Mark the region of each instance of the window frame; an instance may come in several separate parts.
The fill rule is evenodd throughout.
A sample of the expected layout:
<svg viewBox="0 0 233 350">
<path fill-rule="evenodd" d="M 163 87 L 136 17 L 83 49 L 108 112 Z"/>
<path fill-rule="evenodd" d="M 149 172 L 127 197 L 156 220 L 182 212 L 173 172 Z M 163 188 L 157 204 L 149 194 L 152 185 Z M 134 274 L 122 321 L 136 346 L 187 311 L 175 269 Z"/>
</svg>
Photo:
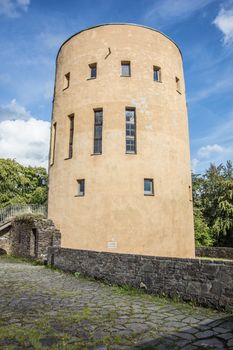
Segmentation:
<svg viewBox="0 0 233 350">
<path fill-rule="evenodd" d="M 134 107 L 125 107 L 125 153 L 128 154 L 136 154 L 137 152 L 137 143 L 136 130 L 137 132 L 136 125 L 136 108 Z M 127 120 L 127 115 L 126 115 L 128 111 L 134 112 L 134 122 L 132 123 L 128 121 Z M 134 125 L 134 128 L 132 128 L 132 130 L 134 129 L 134 133 L 133 137 L 132 135 L 127 135 L 127 125 Z M 134 151 L 128 150 L 127 149 L 127 141 L 134 141 Z"/>
<path fill-rule="evenodd" d="M 72 114 L 68 115 L 69 123 L 69 136 L 68 153 L 68 157 L 65 159 L 72 159 L 73 157 L 73 149 L 74 133 L 74 118 L 75 116 L 73 112 Z"/>
<path fill-rule="evenodd" d="M 154 196 L 154 182 L 153 178 L 144 178 L 144 196 Z M 145 191 L 145 182 L 148 181 L 149 181 L 151 185 L 149 186 L 151 187 L 150 191 Z"/>
<path fill-rule="evenodd" d="M 157 66 L 154 65 L 153 68 L 153 81 L 158 82 L 160 82 L 161 84 L 162 80 L 161 71 L 161 67 Z M 155 72 L 157 72 L 157 75 L 158 79 L 155 79 Z"/>
<path fill-rule="evenodd" d="M 74 196 L 79 197 L 84 197 L 85 195 L 85 179 L 78 179 L 76 180 L 77 182 L 77 186 L 78 186 L 77 190 L 77 194 Z M 81 186 L 83 186 L 83 191 L 81 191 Z"/>
<path fill-rule="evenodd" d="M 94 114 L 94 129 L 93 142 L 94 140 L 93 149 L 93 155 L 101 155 L 103 150 L 102 146 L 103 142 L 103 108 L 95 108 L 94 110 L 93 108 Z M 97 123 L 97 116 L 96 114 L 101 112 L 101 123 Z M 100 143 L 100 151 L 97 152 L 96 149 L 96 142 L 99 141 Z M 98 129 L 101 128 L 101 133 L 100 131 L 101 137 L 97 137 L 97 129 Z"/>
<path fill-rule="evenodd" d="M 97 62 L 95 62 L 90 64 L 89 63 L 89 67 L 90 71 L 89 70 L 90 75 L 88 79 L 89 80 L 96 79 L 97 77 Z M 93 69 L 95 69 L 95 75 L 92 75 Z"/>
<path fill-rule="evenodd" d="M 121 75 L 119 76 L 124 77 L 131 77 L 131 62 L 129 61 L 121 61 Z M 125 75 L 124 73 L 123 75 L 123 66 L 128 66 L 129 68 L 129 74 Z"/>
</svg>

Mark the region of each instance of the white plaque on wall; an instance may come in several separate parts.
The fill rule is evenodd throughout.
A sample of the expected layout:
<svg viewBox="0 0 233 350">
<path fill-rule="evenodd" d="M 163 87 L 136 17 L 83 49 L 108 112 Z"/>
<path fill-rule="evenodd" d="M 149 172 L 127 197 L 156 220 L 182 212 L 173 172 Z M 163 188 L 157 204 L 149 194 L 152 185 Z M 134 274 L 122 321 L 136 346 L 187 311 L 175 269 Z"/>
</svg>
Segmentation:
<svg viewBox="0 0 233 350">
<path fill-rule="evenodd" d="M 111 249 L 116 249 L 117 247 L 117 242 L 113 241 L 109 241 L 108 243 L 107 241 L 107 247 Z"/>
</svg>

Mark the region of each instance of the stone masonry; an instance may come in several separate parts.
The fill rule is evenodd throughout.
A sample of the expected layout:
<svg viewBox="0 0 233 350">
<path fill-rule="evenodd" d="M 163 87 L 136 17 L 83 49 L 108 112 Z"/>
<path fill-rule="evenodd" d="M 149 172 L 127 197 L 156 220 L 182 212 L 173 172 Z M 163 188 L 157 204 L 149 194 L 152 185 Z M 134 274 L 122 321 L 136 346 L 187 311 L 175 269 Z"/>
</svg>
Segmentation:
<svg viewBox="0 0 233 350">
<path fill-rule="evenodd" d="M 216 258 L 229 259 L 233 259 L 233 248 L 227 247 L 197 247 L 196 250 L 196 256 L 201 257 L 209 257 Z"/>
<path fill-rule="evenodd" d="M 37 259 L 43 261 L 47 259 L 47 255 L 48 247 L 54 246 L 59 248 L 60 244 L 61 236 L 60 232 L 56 229 L 51 219 L 42 219 L 34 218 L 30 216 L 21 216 L 23 217 L 18 217 L 13 220 L 9 232 L 4 235 L 0 238 L 0 248 L 4 249 L 7 253 L 16 256 L 33 259 Z"/>
<path fill-rule="evenodd" d="M 145 288 L 149 293 L 174 297 L 189 301 L 193 301 L 199 304 L 219 309 L 233 310 L 233 262 L 209 260 L 171 258 L 111 253 L 79 250 L 60 248 L 49 248 L 48 262 L 56 267 L 66 271 L 77 272 L 97 279 L 104 280 L 110 283 L 121 285 L 126 285 L 137 288 Z"/>
<path fill-rule="evenodd" d="M 111 287 L 97 281 L 91 281 L 72 274 L 46 268 L 42 266 L 34 266 L 28 263 L 16 261 L 7 256 L 0 258 L 0 346 L 1 350 L 125 350 L 233 350 L 233 319 L 232 314 L 172 301 L 167 299 L 112 286 Z"/>
</svg>

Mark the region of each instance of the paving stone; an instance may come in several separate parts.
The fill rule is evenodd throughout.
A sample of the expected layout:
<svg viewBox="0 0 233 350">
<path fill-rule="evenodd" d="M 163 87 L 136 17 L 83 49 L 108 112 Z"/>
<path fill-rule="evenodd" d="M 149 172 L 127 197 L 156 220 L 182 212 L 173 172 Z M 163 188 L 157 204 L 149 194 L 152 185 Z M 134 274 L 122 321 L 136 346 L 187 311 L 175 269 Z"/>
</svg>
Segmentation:
<svg viewBox="0 0 233 350">
<path fill-rule="evenodd" d="M 208 331 L 199 332 L 195 334 L 195 338 L 196 337 L 199 339 L 208 338 L 214 335 L 214 332 L 210 330 L 206 330 Z"/>
<path fill-rule="evenodd" d="M 186 333 L 177 333 L 177 336 L 183 339 L 190 340 L 194 340 L 195 338 L 192 334 Z"/>
<path fill-rule="evenodd" d="M 223 339 L 228 340 L 233 338 L 233 334 L 231 333 L 224 333 L 222 334 L 218 334 L 218 338 L 219 337 Z"/>
<path fill-rule="evenodd" d="M 194 343 L 193 345 L 195 345 L 199 347 L 204 347 L 208 349 L 225 349 L 224 344 L 218 339 L 213 337 L 213 338 L 199 340 Z"/>
<path fill-rule="evenodd" d="M 25 263 L 12 262 L 0 257 L 0 279 L 1 283 L 0 292 L 0 348 L 11 346 L 18 350 L 34 350 L 29 340 L 29 334 L 32 330 L 38 338 L 42 348 L 56 347 L 60 349 L 78 348 L 82 349 L 101 350 L 113 349 L 120 350 L 146 349 L 169 350 L 220 349 L 228 349 L 233 348 L 232 321 L 231 315 L 203 308 L 191 307 L 185 304 L 171 302 L 141 294 L 126 295 L 115 288 L 105 285 L 100 282 L 77 278 L 72 275 L 48 269 L 42 266 L 35 266 Z M 10 331 L 12 336 L 7 338 L 5 330 Z M 18 330 L 22 333 L 17 335 Z"/>
</svg>

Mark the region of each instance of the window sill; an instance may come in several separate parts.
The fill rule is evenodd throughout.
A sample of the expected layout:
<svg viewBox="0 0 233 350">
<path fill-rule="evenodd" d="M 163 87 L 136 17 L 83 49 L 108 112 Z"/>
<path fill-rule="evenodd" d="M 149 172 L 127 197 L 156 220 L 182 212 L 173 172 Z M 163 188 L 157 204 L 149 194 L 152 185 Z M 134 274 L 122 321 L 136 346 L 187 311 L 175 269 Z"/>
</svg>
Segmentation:
<svg viewBox="0 0 233 350">
<path fill-rule="evenodd" d="M 86 195 L 76 195 L 73 197 L 84 197 Z"/>
<path fill-rule="evenodd" d="M 131 75 L 120 75 L 120 77 L 131 77 Z"/>
<path fill-rule="evenodd" d="M 136 152 L 125 152 L 125 154 L 136 155 L 138 153 Z"/>
<path fill-rule="evenodd" d="M 73 158 L 71 157 L 66 157 L 68 158 L 64 158 L 64 160 L 68 160 Z"/>
<path fill-rule="evenodd" d="M 144 193 L 144 196 L 154 196 L 154 194 L 148 194 Z"/>
<path fill-rule="evenodd" d="M 95 77 L 91 77 L 89 78 L 85 79 L 87 80 L 93 80 L 97 78 Z"/>
<path fill-rule="evenodd" d="M 100 155 L 102 155 L 102 153 L 92 153 L 91 156 Z"/>
<path fill-rule="evenodd" d="M 156 83 L 162 83 L 162 81 L 156 80 L 153 81 Z"/>
</svg>

